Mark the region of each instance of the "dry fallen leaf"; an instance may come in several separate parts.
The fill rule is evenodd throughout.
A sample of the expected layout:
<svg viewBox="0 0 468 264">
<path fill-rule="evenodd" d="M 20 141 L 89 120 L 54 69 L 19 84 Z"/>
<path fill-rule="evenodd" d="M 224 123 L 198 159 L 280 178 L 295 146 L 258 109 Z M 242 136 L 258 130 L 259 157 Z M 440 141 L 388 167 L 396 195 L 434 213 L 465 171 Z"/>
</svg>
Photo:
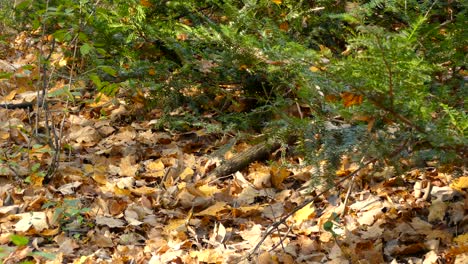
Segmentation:
<svg viewBox="0 0 468 264">
<path fill-rule="evenodd" d="M 35 230 L 39 232 L 45 229 L 49 228 L 48 221 L 47 217 L 45 212 L 29 212 L 27 213 L 18 214 L 14 215 L 15 219 L 16 217 L 20 218 L 20 222 L 19 220 L 14 226 L 15 231 L 20 232 L 24 232 L 28 231 L 33 226 Z"/>
<path fill-rule="evenodd" d="M 464 189 L 468 189 L 468 176 L 463 176 L 465 177 L 461 177 L 453 181 L 450 185 L 450 187 L 456 190 L 463 192 Z"/>
<path fill-rule="evenodd" d="M 122 227 L 126 226 L 125 225 L 125 222 L 122 220 L 110 217 L 98 216 L 97 216 L 95 220 L 96 224 L 98 225 L 107 226 L 111 228 Z"/>
<path fill-rule="evenodd" d="M 443 221 L 447 210 L 448 209 L 448 205 L 444 202 L 440 200 L 436 199 L 438 200 L 434 200 L 429 208 L 429 212 L 428 219 L 429 222 Z"/>
<path fill-rule="evenodd" d="M 294 214 L 292 218 L 296 224 L 300 225 L 301 224 L 305 221 L 306 221 L 312 218 L 316 215 L 315 207 L 313 203 L 310 203 L 302 208 Z"/>
<path fill-rule="evenodd" d="M 220 213 L 225 210 L 229 209 L 229 206 L 224 202 L 216 202 L 215 204 L 211 206 L 200 212 L 193 214 L 196 216 L 219 216 Z"/>
</svg>

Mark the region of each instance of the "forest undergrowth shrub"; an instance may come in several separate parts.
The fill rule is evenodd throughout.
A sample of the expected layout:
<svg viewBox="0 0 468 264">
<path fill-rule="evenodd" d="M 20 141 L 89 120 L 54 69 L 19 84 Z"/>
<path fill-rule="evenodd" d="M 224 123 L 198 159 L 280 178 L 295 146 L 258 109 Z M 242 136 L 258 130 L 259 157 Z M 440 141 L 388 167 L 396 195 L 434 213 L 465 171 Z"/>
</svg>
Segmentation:
<svg viewBox="0 0 468 264">
<path fill-rule="evenodd" d="M 237 129 L 247 129 L 254 124 L 260 124 L 258 130 L 283 140 L 293 133 L 298 137 L 297 146 L 309 163 L 329 162 L 323 174 L 333 175 L 343 155 L 350 154 L 357 163 L 364 158 L 375 158 L 405 169 L 401 160 L 413 159 L 407 166 L 431 160 L 446 162 L 460 161 L 466 150 L 466 92 L 463 88 L 466 74 L 465 10 L 460 2 L 384 1 L 288 1 L 241 1 L 237 0 L 215 1 L 115 1 L 96 4 L 90 1 L 50 0 L 48 8 L 42 3 L 31 2 L 22 9 L 45 15 L 46 21 L 28 15 L 23 19 L 35 30 L 40 30 L 40 25 L 59 42 L 78 48 L 80 54 L 72 62 L 83 66 L 75 68 L 77 78 L 90 79 L 98 91 L 113 95 L 119 89 L 144 90 L 153 95 L 146 106 L 163 108 L 168 112 L 187 105 L 195 115 L 211 110 L 226 128 L 238 123 Z M 306 105 L 311 111 L 301 119 L 288 115 L 285 108 Z M 235 110 L 245 96 L 252 99 L 252 105 L 243 111 Z M 400 148 L 399 155 L 391 156 Z M 212 104 L 221 97 L 220 103 Z"/>
</svg>

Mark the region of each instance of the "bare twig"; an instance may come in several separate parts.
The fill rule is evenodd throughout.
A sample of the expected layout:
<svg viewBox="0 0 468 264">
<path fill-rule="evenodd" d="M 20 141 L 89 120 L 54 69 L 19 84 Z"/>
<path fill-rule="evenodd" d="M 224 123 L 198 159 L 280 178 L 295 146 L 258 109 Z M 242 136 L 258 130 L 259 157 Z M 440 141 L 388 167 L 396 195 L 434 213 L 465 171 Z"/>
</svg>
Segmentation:
<svg viewBox="0 0 468 264">
<path fill-rule="evenodd" d="M 274 230 L 278 228 L 281 224 L 285 223 L 288 218 L 295 214 L 295 213 L 309 204 L 316 201 L 319 197 L 336 187 L 347 180 L 355 176 L 357 173 L 370 164 L 375 162 L 379 159 L 373 158 L 363 164 L 362 164 L 354 171 L 348 175 L 337 182 L 332 186 L 327 188 L 318 194 L 314 197 L 307 199 L 304 202 L 297 206 L 290 212 L 281 218 L 276 222 L 270 225 L 252 251 L 248 254 L 247 258 L 250 259 L 256 252 L 260 247 L 267 237 L 272 234 Z M 406 141 L 387 156 L 392 157 L 397 155 L 408 145 L 408 141 Z"/>
<path fill-rule="evenodd" d="M 344 205 L 343 210 L 341 214 L 341 217 L 345 217 L 343 216 L 345 215 L 347 211 L 346 206 L 354 184 L 355 175 L 354 174 L 351 178 L 351 180 L 349 186 L 344 202 L 343 201 Z"/>
<path fill-rule="evenodd" d="M 316 201 L 319 197 L 337 186 L 355 175 L 362 169 L 369 165 L 378 159 L 375 158 L 368 161 L 362 165 L 353 172 L 336 183 L 335 185 L 328 188 L 319 193 L 314 197 L 305 200 L 304 202 L 297 206 L 290 212 L 281 218 L 276 222 L 270 225 L 262 236 L 260 240 L 249 254 L 248 256 L 249 260 L 256 252 L 260 247 L 267 237 L 271 235 L 281 224 L 285 223 L 288 218 L 295 214 L 295 213 L 309 204 Z"/>
</svg>

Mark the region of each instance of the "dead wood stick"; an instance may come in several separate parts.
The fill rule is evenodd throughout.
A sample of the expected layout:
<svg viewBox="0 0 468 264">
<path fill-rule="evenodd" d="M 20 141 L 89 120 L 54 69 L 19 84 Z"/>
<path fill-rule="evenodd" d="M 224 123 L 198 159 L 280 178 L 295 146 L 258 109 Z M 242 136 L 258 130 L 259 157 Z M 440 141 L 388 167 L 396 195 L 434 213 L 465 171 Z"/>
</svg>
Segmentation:
<svg viewBox="0 0 468 264">
<path fill-rule="evenodd" d="M 282 145 L 278 142 L 273 142 L 265 141 L 250 148 L 245 151 L 240 153 L 236 155 L 232 158 L 226 161 L 218 167 L 211 172 L 208 176 L 208 182 L 216 178 L 225 176 L 234 173 L 243 169 L 247 167 L 251 163 L 255 161 L 266 159 L 271 153 L 278 149 Z"/>
</svg>

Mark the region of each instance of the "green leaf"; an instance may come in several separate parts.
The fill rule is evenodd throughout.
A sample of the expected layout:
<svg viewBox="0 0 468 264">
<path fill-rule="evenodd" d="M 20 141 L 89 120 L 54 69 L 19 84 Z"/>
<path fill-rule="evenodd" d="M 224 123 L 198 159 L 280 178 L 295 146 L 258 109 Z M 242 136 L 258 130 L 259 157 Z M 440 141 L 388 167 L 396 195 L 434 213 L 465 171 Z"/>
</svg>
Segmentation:
<svg viewBox="0 0 468 264">
<path fill-rule="evenodd" d="M 324 230 L 329 231 L 327 232 L 332 232 L 333 224 L 331 221 L 328 221 L 324 223 L 323 226 Z"/>
<path fill-rule="evenodd" d="M 24 246 L 28 244 L 29 243 L 29 239 L 26 237 L 18 235 L 11 235 L 10 238 L 11 242 L 17 246 Z"/>
<path fill-rule="evenodd" d="M 0 74 L 0 79 L 8 79 L 14 74 L 12 73 L 7 73 L 3 72 L 1 73 Z"/>
<path fill-rule="evenodd" d="M 90 53 L 90 52 L 93 48 L 90 44 L 87 43 L 83 44 L 80 48 L 80 53 L 84 56 Z"/>
<path fill-rule="evenodd" d="M 46 258 L 50 260 L 55 260 L 56 258 L 56 254 L 51 253 L 47 252 L 43 252 L 39 251 L 40 252 L 34 252 L 30 255 L 33 255 L 40 256 Z"/>
<path fill-rule="evenodd" d="M 67 29 L 60 29 L 62 30 L 58 30 L 53 33 L 53 36 L 60 42 L 64 41 L 69 40 L 70 36 L 70 35 Z"/>
<path fill-rule="evenodd" d="M 40 168 L 41 164 L 40 163 L 36 163 L 32 165 L 34 166 L 31 167 L 31 171 L 35 172 Z"/>
<path fill-rule="evenodd" d="M 94 74 L 90 74 L 89 78 L 90 78 L 93 83 L 95 84 L 98 89 L 100 89 L 103 85 L 98 75 Z"/>
<path fill-rule="evenodd" d="M 18 3 L 15 7 L 15 9 L 19 10 L 23 10 L 27 8 L 31 3 L 32 1 L 30 0 L 26 0 L 28 1 L 20 1 L 19 4 Z"/>
<path fill-rule="evenodd" d="M 113 68 L 109 66 L 102 66 L 98 67 L 100 68 L 105 72 L 110 75 L 115 76 L 113 77 L 117 76 L 117 71 Z"/>
<path fill-rule="evenodd" d="M 50 208 L 54 206 L 56 206 L 57 203 L 52 201 L 48 201 L 46 202 L 42 205 L 41 209 L 45 209 Z"/>
</svg>

